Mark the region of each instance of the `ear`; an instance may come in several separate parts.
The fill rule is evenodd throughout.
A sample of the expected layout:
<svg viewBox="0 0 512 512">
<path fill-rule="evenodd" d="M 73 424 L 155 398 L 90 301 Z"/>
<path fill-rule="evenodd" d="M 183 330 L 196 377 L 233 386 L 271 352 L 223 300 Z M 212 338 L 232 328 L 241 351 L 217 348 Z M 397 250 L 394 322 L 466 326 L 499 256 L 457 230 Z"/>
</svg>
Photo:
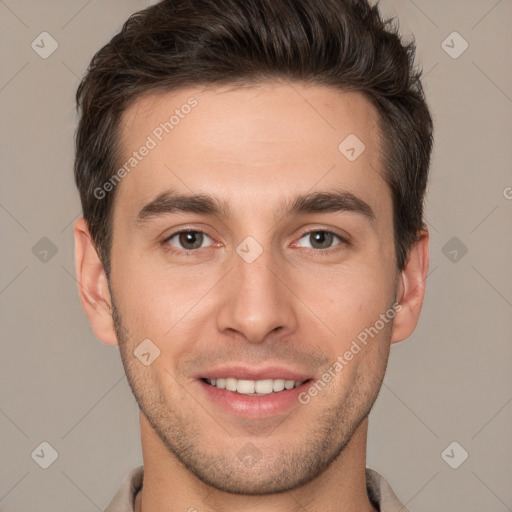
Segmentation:
<svg viewBox="0 0 512 512">
<path fill-rule="evenodd" d="M 418 322 L 423 302 L 424 297 L 429 264 L 429 232 L 425 226 L 420 232 L 419 239 L 410 249 L 406 264 L 399 277 L 397 296 L 397 304 L 392 336 L 391 343 L 396 343 L 407 339 L 414 331 Z"/>
<path fill-rule="evenodd" d="M 110 345 L 117 345 L 118 342 L 111 313 L 111 299 L 106 276 L 103 266 L 94 246 L 85 218 L 80 218 L 74 222 L 75 256 L 75 270 L 77 278 L 80 301 L 96 337 L 103 342 Z"/>
</svg>

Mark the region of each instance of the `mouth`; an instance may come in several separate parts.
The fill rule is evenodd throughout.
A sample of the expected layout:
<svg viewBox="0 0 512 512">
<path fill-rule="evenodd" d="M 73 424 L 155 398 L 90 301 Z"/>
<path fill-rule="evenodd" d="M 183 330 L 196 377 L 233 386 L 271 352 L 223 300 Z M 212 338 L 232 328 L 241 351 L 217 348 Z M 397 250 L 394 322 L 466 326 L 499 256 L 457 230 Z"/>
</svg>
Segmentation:
<svg viewBox="0 0 512 512">
<path fill-rule="evenodd" d="M 204 394 L 206 400 L 218 413 L 250 419 L 262 419 L 280 415 L 295 407 L 300 406 L 299 395 L 306 390 L 313 378 L 306 374 L 277 367 L 271 367 L 256 369 L 244 365 L 214 370 L 194 377 L 199 386 L 200 392 Z"/>
</svg>

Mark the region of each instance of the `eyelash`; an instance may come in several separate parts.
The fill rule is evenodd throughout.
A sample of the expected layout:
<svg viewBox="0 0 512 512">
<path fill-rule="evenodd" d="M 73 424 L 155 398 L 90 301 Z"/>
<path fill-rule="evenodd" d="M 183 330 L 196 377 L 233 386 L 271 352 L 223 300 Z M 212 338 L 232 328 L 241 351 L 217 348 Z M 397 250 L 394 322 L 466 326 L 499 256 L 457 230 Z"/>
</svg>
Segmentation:
<svg viewBox="0 0 512 512">
<path fill-rule="evenodd" d="M 183 233 L 198 233 L 203 234 L 209 237 L 209 236 L 206 232 L 199 229 L 183 229 L 173 233 L 164 239 L 162 243 L 169 252 L 179 255 L 191 256 L 201 249 L 205 249 L 208 247 L 188 250 L 182 249 L 178 249 L 168 243 L 171 239 Z M 302 234 L 299 240 L 308 235 L 314 233 L 326 233 L 331 234 L 338 238 L 341 242 L 337 245 L 326 249 L 306 248 L 315 253 L 321 255 L 328 255 L 340 249 L 340 246 L 349 246 L 350 242 L 344 237 L 333 231 L 324 229 L 312 229 Z"/>
</svg>

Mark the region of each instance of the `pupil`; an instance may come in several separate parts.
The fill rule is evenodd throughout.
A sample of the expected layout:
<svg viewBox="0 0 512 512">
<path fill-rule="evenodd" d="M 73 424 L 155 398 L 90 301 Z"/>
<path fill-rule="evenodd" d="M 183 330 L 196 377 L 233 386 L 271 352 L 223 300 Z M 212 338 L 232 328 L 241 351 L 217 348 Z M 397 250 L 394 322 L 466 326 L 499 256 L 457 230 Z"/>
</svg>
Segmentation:
<svg viewBox="0 0 512 512">
<path fill-rule="evenodd" d="M 332 234 L 330 233 L 325 232 L 321 231 L 322 232 L 317 232 L 313 234 L 313 237 L 315 241 L 315 243 L 319 243 L 323 246 L 320 248 L 328 248 L 330 244 L 332 238 Z M 327 244 L 324 243 L 327 242 Z"/>
<path fill-rule="evenodd" d="M 202 233 L 192 232 L 185 232 L 180 235 L 180 242 L 184 247 L 188 246 L 186 245 L 191 243 L 192 247 L 187 247 L 192 249 L 199 248 L 201 245 L 201 241 L 200 236 L 202 236 Z"/>
</svg>

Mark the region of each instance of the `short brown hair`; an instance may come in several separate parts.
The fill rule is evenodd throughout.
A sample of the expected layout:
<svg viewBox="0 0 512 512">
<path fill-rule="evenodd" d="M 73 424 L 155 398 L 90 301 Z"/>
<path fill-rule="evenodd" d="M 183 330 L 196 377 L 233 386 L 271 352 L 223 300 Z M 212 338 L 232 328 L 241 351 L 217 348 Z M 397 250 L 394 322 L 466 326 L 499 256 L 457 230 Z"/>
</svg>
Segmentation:
<svg viewBox="0 0 512 512">
<path fill-rule="evenodd" d="M 152 91 L 169 91 L 189 86 L 222 84 L 247 85 L 283 79 L 362 93 L 377 107 L 383 142 L 384 177 L 392 192 L 395 248 L 398 272 L 404 268 L 410 247 L 418 238 L 419 231 L 423 226 L 423 205 L 433 140 L 433 125 L 420 80 L 421 72 L 414 67 L 415 41 L 404 44 L 392 19 L 382 20 L 377 5 L 371 6 L 367 0 L 164 0 L 130 16 L 118 34 L 95 54 L 76 94 L 80 118 L 76 134 L 75 180 L 80 193 L 83 214 L 107 275 L 109 276 L 115 189 L 100 200 L 93 192 L 113 176 L 120 160 L 118 144 L 121 116 L 135 98 Z"/>
</svg>

